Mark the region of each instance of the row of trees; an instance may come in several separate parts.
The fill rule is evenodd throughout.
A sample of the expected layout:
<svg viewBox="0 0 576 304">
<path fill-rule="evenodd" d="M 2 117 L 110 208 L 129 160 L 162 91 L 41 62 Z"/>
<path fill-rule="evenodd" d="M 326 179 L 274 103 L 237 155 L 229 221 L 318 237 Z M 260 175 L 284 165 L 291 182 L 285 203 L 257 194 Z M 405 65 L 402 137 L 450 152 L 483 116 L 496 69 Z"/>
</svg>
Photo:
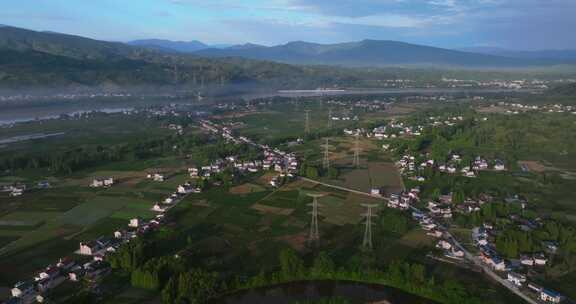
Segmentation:
<svg viewBox="0 0 576 304">
<path fill-rule="evenodd" d="M 476 299 L 470 296 L 458 282 L 449 280 L 439 283 L 432 277 L 426 274 L 424 265 L 402 262 L 393 262 L 382 269 L 375 266 L 373 256 L 357 256 L 347 263 L 339 265 L 326 253 L 320 252 L 309 265 L 294 251 L 290 249 L 282 250 L 279 255 L 277 271 L 268 273 L 262 272 L 247 278 L 239 274 L 223 276 L 208 270 L 192 267 L 188 259 L 175 255 L 166 255 L 155 257 L 162 252 L 157 250 L 153 242 L 138 239 L 123 247 L 109 258 L 112 267 L 118 270 L 128 272 L 133 286 L 161 292 L 163 303 L 204 303 L 211 299 L 242 290 L 304 280 L 339 280 L 381 284 L 395 287 L 411 293 L 435 300 L 441 303 L 481 303 Z M 390 229 L 398 231 L 404 224 L 398 224 Z"/>
</svg>

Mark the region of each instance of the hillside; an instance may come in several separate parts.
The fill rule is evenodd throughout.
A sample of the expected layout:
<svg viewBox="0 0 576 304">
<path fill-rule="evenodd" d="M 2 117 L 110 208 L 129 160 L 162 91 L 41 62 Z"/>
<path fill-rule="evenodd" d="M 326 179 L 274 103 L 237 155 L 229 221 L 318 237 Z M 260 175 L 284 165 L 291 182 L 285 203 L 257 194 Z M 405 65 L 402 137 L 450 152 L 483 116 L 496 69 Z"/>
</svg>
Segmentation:
<svg viewBox="0 0 576 304">
<path fill-rule="evenodd" d="M 213 57 L 240 57 L 253 59 L 266 60 L 295 64 L 317 64 L 351 66 L 433 66 L 456 67 L 491 68 L 524 67 L 556 64 L 556 61 L 513 58 L 452 50 L 393 41 L 363 40 L 364 41 L 335 44 L 318 44 L 298 41 L 271 47 L 256 46 L 252 47 L 217 49 L 207 49 L 194 52 L 198 55 Z"/>
<path fill-rule="evenodd" d="M 346 79 L 350 79 L 353 75 L 347 71 L 331 72 L 318 68 L 296 67 L 284 64 L 238 59 L 216 59 L 204 58 L 188 54 L 170 53 L 117 43 L 101 41 L 75 36 L 55 33 L 39 32 L 11 27 L 0 27 L 0 89 L 9 90 L 46 88 L 65 89 L 81 89 L 88 88 L 107 89 L 135 87 L 145 87 L 150 90 L 160 87 L 177 85 L 192 88 L 213 85 L 221 86 L 242 84 L 265 85 L 273 87 L 290 87 L 304 85 L 312 87 L 329 84 L 331 75 L 349 74 Z"/>
</svg>

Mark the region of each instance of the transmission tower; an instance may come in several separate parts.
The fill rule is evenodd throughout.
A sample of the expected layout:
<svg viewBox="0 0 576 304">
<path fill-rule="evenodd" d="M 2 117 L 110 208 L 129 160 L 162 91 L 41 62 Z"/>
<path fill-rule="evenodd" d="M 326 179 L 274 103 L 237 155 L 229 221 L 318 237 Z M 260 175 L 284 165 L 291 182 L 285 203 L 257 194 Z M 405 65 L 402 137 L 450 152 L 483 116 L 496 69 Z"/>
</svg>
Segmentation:
<svg viewBox="0 0 576 304">
<path fill-rule="evenodd" d="M 319 241 L 318 215 L 318 198 L 324 196 L 321 194 L 309 194 L 307 195 L 313 198 L 313 202 L 308 206 L 312 206 L 312 210 L 311 214 L 312 214 L 310 229 L 309 240 L 311 242 L 315 242 Z"/>
<path fill-rule="evenodd" d="M 359 137 L 360 135 L 358 131 L 355 136 L 354 156 L 353 163 L 353 167 L 354 165 L 357 169 L 360 165 L 360 152 Z"/>
<path fill-rule="evenodd" d="M 373 246 L 372 241 L 372 217 L 373 217 L 377 216 L 372 212 L 373 207 L 374 208 L 378 206 L 375 204 L 362 204 L 362 206 L 367 208 L 367 212 L 361 215 L 366 218 L 365 219 L 365 228 L 363 242 L 362 246 L 366 249 L 372 249 Z"/>
<path fill-rule="evenodd" d="M 330 107 L 328 117 L 328 127 L 329 129 L 332 128 L 332 110 Z"/>
<path fill-rule="evenodd" d="M 305 110 L 305 134 L 308 135 L 310 134 L 310 114 L 309 116 L 310 110 Z"/>
<path fill-rule="evenodd" d="M 324 169 L 329 169 L 330 164 L 329 155 L 329 138 L 326 138 L 325 141 L 324 149 L 323 164 Z"/>
</svg>

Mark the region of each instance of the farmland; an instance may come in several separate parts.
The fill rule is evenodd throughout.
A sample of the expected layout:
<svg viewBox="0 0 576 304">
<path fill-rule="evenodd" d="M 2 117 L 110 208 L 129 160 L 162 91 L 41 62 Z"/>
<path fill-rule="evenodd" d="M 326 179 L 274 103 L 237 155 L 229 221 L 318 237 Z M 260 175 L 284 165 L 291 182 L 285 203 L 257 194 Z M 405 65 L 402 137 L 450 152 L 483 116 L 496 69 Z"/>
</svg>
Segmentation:
<svg viewBox="0 0 576 304">
<path fill-rule="evenodd" d="M 209 182 L 200 193 L 192 193 L 167 212 L 167 224 L 134 242 L 147 246 L 147 260 L 151 263 L 180 257 L 187 268 L 211 270 L 230 280 L 236 277 L 247 278 L 277 272 L 280 266 L 279 257 L 290 248 L 309 266 L 320 253 L 327 253 L 342 270 L 363 269 L 368 266 L 388 270 L 395 262 L 414 263 L 426 268 L 426 276 L 440 282 L 463 279 L 470 275 L 466 270 L 438 263 L 427 255 L 434 250 L 435 241 L 412 220 L 409 213 L 384 208 L 383 199 L 336 189 L 293 177 L 274 187 L 269 183 L 278 173 L 270 170 L 247 174 L 223 172 L 217 181 Z M 88 154 L 120 153 L 118 157 L 99 156 L 79 165 L 69 167 L 61 166 L 61 160 L 41 160 L 36 167 L 7 162 L 12 168 L 0 177 L 2 183 L 24 183 L 32 186 L 20 197 L 9 197 L 7 193 L 0 193 L 0 268 L 10 270 L 0 274 L 0 286 L 10 286 L 78 249 L 79 242 L 110 235 L 136 217 L 151 219 L 156 215 L 150 210 L 154 202 L 162 200 L 179 185 L 189 180 L 188 167 L 206 165 L 235 153 L 243 160 L 256 155 L 251 149 L 234 150 L 233 145 L 199 130 L 197 120 L 180 118 L 178 122 L 186 126 L 179 136 L 165 126 L 175 120 L 136 114 L 125 119 L 105 115 L 79 120 L 46 122 L 49 133 L 69 129 L 65 135 L 11 144 L 3 152 L 26 151 L 41 143 L 51 152 L 81 158 L 87 155 L 70 153 L 67 149 L 80 144 Z M 419 104 L 392 106 L 381 111 L 369 111 L 343 105 L 309 101 L 301 103 L 270 104 L 259 110 L 240 115 L 217 114 L 214 121 L 231 128 L 234 135 L 254 138 L 256 142 L 270 144 L 294 153 L 303 166 L 318 168 L 316 180 L 366 193 L 375 188 L 381 189 L 383 195 L 400 192 L 413 181 L 403 180 L 394 163 L 396 155 L 382 148 L 382 142 L 369 138 L 359 138 L 360 165 L 352 166 L 356 137 L 342 134 L 342 129 L 371 128 L 392 119 L 405 117 L 426 107 Z M 112 275 L 101 283 L 109 303 L 125 302 L 136 303 L 158 296 L 158 290 L 148 290 L 134 282 L 134 274 L 145 270 L 143 264 L 133 269 L 116 264 Z M 508 293 L 479 277 L 482 283 L 469 288 L 471 295 L 491 294 L 485 297 L 494 303 L 515 303 Z M 373 251 L 367 252 L 363 246 L 365 203 L 376 204 L 373 231 Z M 309 242 L 311 199 L 310 194 L 322 194 L 318 201 L 320 241 L 314 244 Z M 112 176 L 117 180 L 113 187 L 96 189 L 88 186 L 94 178 Z M 157 170 L 168 173 L 166 182 L 155 182 L 146 178 L 146 173 Z M 335 174 L 323 169 L 323 146 L 329 137 L 329 163 Z M 18 126 L 3 131 L 6 136 L 29 133 L 33 126 Z M 310 134 L 305 134 L 303 110 L 309 110 Z M 491 184 L 496 176 L 482 175 L 476 181 Z M 327 112 L 330 107 L 339 119 L 328 124 Z M 99 147 L 100 138 L 108 138 L 107 132 L 115 134 L 105 146 Z M 503 176 L 500 183 L 503 188 L 512 182 L 510 176 Z M 50 186 L 45 189 L 34 185 L 40 181 L 48 181 Z M 74 131 L 85 125 L 91 125 L 81 132 Z M 101 124 L 108 126 L 102 130 L 94 127 Z M 422 187 L 425 195 L 432 190 Z"/>
</svg>

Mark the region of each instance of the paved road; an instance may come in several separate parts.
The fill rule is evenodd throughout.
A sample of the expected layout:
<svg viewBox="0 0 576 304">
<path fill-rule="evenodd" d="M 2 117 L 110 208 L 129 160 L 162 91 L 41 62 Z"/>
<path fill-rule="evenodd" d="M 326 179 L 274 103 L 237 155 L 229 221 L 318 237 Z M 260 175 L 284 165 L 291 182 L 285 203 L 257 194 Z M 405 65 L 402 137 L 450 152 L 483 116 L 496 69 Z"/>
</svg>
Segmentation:
<svg viewBox="0 0 576 304">
<path fill-rule="evenodd" d="M 522 292 L 512 283 L 502 278 L 486 265 L 480 261 L 477 257 L 472 254 L 457 241 L 447 230 L 446 233 L 448 238 L 452 240 L 455 245 L 464 252 L 465 258 L 473 263 L 482 269 L 484 273 L 508 289 L 515 294 L 521 297 L 527 302 L 531 304 L 540 304 L 540 303 Z M 346 191 L 357 194 L 368 196 L 386 201 L 388 200 L 387 198 L 374 196 L 368 193 L 344 187 L 329 184 L 315 180 L 303 177 L 300 177 L 300 179 L 309 182 L 318 184 L 335 189 Z M 411 210 L 423 213 L 422 211 L 415 207 L 410 206 Z"/>
</svg>

